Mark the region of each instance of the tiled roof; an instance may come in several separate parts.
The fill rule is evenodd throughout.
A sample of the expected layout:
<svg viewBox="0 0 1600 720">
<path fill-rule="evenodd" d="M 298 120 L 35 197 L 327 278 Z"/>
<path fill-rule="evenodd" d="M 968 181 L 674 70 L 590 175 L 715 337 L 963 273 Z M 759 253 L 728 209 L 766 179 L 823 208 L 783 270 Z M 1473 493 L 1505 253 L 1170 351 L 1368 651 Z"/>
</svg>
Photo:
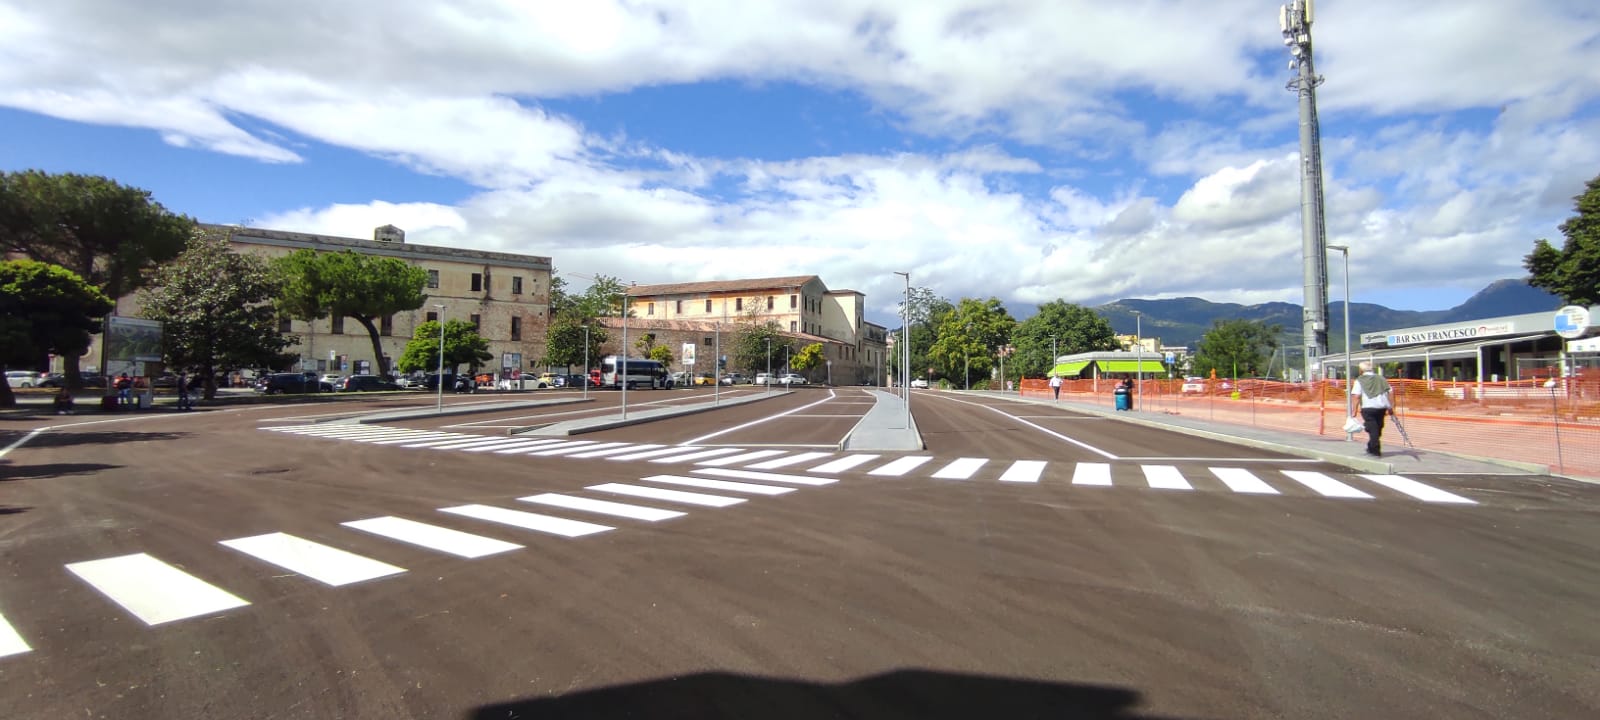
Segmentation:
<svg viewBox="0 0 1600 720">
<path fill-rule="evenodd" d="M 716 327 L 714 321 L 686 320 L 665 320 L 631 317 L 628 322 L 630 332 L 668 331 L 689 332 L 712 332 Z M 807 341 L 846 345 L 844 341 L 823 336 L 800 332 L 790 332 L 779 329 L 775 331 L 777 335 Z M 595 318 L 597 323 L 609 329 L 620 329 L 622 322 L 620 318 L 614 317 Z M 741 328 L 741 323 L 734 322 L 722 324 L 721 330 L 730 334 L 738 332 Z"/>
<path fill-rule="evenodd" d="M 815 275 L 716 281 L 631 286 L 627 288 L 628 295 L 633 297 L 719 293 L 758 290 L 788 289 L 798 287 L 819 278 Z"/>
</svg>

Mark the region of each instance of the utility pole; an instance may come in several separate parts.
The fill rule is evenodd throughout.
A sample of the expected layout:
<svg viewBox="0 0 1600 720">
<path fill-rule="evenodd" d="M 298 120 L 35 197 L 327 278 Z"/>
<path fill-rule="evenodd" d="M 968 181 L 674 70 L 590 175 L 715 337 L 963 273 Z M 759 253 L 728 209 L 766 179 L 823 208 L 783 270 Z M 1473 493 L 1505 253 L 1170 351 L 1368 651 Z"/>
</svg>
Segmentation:
<svg viewBox="0 0 1600 720">
<path fill-rule="evenodd" d="M 1289 68 L 1298 72 L 1286 85 L 1286 89 L 1297 93 L 1299 100 L 1299 135 L 1300 139 L 1303 279 L 1304 286 L 1302 339 L 1305 352 L 1305 378 L 1309 380 L 1327 350 L 1327 272 L 1322 167 L 1315 90 L 1324 80 L 1314 72 L 1311 29 L 1313 18 L 1313 0 L 1294 0 L 1280 7 L 1280 28 L 1291 57 Z"/>
</svg>

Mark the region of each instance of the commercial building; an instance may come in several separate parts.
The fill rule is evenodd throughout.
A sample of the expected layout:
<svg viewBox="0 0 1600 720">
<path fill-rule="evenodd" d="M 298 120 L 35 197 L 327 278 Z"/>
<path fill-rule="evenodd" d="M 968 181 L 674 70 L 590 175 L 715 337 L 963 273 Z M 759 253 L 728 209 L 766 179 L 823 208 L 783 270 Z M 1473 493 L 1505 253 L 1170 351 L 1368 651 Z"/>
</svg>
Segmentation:
<svg viewBox="0 0 1600 720">
<path fill-rule="evenodd" d="M 1491 382 L 1540 378 L 1562 373 L 1561 368 L 1600 368 L 1600 357 L 1580 350 L 1587 346 L 1580 338 L 1600 333 L 1600 306 L 1594 306 L 1581 313 L 1543 312 L 1364 333 L 1360 337 L 1361 349 L 1350 353 L 1351 365 L 1367 360 L 1392 369 L 1389 375 L 1406 378 L 1469 382 Z M 1342 375 L 1346 356 L 1332 353 L 1322 359 L 1323 373 L 1328 376 Z M 1567 333 L 1577 335 L 1575 349 L 1556 330 L 1564 323 L 1568 324 Z M 1581 315 L 1582 327 L 1569 327 L 1576 315 Z"/>
</svg>

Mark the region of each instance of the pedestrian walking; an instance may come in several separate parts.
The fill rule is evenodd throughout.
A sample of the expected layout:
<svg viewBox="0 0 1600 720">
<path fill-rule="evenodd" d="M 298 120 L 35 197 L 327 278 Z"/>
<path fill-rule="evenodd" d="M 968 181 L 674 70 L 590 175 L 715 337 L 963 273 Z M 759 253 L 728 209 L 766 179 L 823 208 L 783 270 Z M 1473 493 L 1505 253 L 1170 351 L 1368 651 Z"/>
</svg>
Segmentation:
<svg viewBox="0 0 1600 720">
<path fill-rule="evenodd" d="M 1361 373 L 1357 380 L 1351 387 L 1351 395 L 1359 397 L 1359 413 L 1368 439 L 1365 452 L 1370 456 L 1381 457 L 1381 437 L 1384 427 L 1385 416 L 1393 414 L 1391 397 L 1392 388 L 1389 382 L 1380 374 L 1374 371 L 1372 361 L 1362 361 L 1359 366 Z"/>
<path fill-rule="evenodd" d="M 125 372 L 120 374 L 115 381 L 114 386 L 117 392 L 118 401 L 118 405 L 130 405 L 133 403 L 132 392 L 133 383 L 131 378 Z"/>
<path fill-rule="evenodd" d="M 189 394 L 191 381 L 186 373 L 179 373 L 176 380 L 177 406 L 179 411 L 186 411 L 192 409 L 192 401 Z"/>
<path fill-rule="evenodd" d="M 1062 378 L 1057 374 L 1051 373 L 1049 377 L 1049 385 L 1053 391 L 1055 400 L 1059 401 L 1062 384 Z"/>
</svg>

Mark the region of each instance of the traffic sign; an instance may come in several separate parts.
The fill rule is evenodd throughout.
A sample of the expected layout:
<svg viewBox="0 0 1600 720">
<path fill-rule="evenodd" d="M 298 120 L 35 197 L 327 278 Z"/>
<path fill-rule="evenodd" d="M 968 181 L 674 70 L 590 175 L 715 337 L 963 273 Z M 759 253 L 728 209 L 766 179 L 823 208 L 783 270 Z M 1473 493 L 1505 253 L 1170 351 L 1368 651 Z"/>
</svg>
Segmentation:
<svg viewBox="0 0 1600 720">
<path fill-rule="evenodd" d="M 1565 339 L 1576 339 L 1582 337 L 1586 332 L 1590 324 L 1590 314 L 1587 308 L 1575 305 L 1569 305 L 1558 310 L 1554 318 L 1554 329 L 1559 336 Z"/>
</svg>

